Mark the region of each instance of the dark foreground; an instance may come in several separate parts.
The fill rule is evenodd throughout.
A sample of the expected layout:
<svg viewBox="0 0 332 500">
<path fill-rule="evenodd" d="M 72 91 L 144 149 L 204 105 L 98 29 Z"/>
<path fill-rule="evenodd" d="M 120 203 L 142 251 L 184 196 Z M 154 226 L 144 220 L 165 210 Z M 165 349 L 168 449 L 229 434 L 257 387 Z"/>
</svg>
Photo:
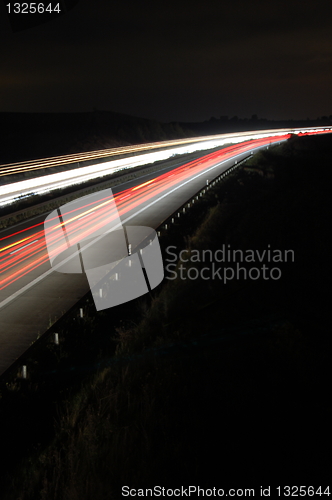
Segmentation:
<svg viewBox="0 0 332 500">
<path fill-rule="evenodd" d="M 262 251 L 267 248 L 294 251 L 294 261 L 273 263 L 281 269 L 281 279 L 234 279 L 225 284 L 221 279 L 188 279 L 167 280 L 154 295 L 118 309 L 95 314 L 89 298 L 86 318 L 80 323 L 67 315 L 56 327 L 63 341 L 60 352 L 50 345 L 42 356 L 36 352 L 35 370 L 26 384 L 17 379 L 1 389 L 1 406 L 3 455 L 13 458 L 4 475 L 5 498 L 26 499 L 96 499 L 121 498 L 121 487 L 143 488 L 158 485 L 170 488 L 193 485 L 210 488 L 257 488 L 261 485 L 312 485 L 326 487 L 330 479 L 331 417 L 332 409 L 330 391 L 332 353 L 331 348 L 328 286 L 331 267 L 329 249 L 331 162 L 331 136 L 291 139 L 286 145 L 262 153 L 248 165 L 212 190 L 162 238 L 165 265 L 169 256 L 168 245 L 190 249 L 184 269 L 211 267 L 211 263 L 192 262 L 189 256 L 206 249 L 216 251 L 226 244 L 235 249 Z M 18 467 L 20 453 L 29 457 Z M 17 416 L 23 407 L 25 418 Z M 249 270 L 253 263 L 242 264 Z"/>
</svg>

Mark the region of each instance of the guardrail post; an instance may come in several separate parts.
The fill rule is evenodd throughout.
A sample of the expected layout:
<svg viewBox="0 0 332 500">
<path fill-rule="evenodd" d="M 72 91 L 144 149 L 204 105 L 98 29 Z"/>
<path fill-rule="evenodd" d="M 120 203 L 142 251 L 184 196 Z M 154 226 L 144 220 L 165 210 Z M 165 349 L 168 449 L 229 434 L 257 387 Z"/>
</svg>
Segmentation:
<svg viewBox="0 0 332 500">
<path fill-rule="evenodd" d="M 57 345 L 59 345 L 59 335 L 58 333 L 54 333 L 54 343 Z"/>
<path fill-rule="evenodd" d="M 28 366 L 24 365 L 22 367 L 22 378 L 25 379 L 27 378 L 27 367 Z"/>
</svg>

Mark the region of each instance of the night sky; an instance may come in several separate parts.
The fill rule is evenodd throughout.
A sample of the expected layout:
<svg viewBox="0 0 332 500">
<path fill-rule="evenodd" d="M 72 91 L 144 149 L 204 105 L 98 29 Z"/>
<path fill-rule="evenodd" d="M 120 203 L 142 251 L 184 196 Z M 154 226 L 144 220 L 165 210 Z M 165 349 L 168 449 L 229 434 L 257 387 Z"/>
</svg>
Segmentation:
<svg viewBox="0 0 332 500">
<path fill-rule="evenodd" d="M 31 112 L 68 112 L 100 110 L 113 111 L 164 121 L 199 121 L 223 115 L 245 117 L 257 114 L 259 118 L 278 119 L 288 118 L 299 119 L 312 118 L 332 114 L 332 29 L 331 24 L 332 0 L 308 1 L 293 0 L 272 2 L 257 0 L 234 0 L 217 4 L 209 0 L 193 1 L 143 1 L 81 0 L 71 11 L 59 18 L 29 29 L 13 32 L 7 18 L 5 5 L 8 1 L 0 4 L 1 45 L 0 50 L 0 111 Z"/>
</svg>

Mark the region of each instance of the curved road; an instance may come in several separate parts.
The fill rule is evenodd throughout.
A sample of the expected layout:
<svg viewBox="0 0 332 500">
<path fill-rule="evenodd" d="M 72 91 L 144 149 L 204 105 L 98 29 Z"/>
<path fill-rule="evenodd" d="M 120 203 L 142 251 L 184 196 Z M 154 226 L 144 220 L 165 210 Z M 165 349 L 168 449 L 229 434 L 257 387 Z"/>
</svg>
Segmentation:
<svg viewBox="0 0 332 500">
<path fill-rule="evenodd" d="M 49 261 L 44 234 L 44 224 L 45 214 L 9 229 L 0 232 L 0 374 L 4 372 L 35 340 L 47 330 L 51 322 L 60 317 L 90 290 L 85 274 L 62 274 L 52 269 Z M 288 134 L 238 144 L 204 155 L 198 159 L 174 168 L 165 168 L 140 178 L 118 185 L 112 189 L 117 209 L 123 224 L 152 227 L 156 229 L 174 212 L 204 187 L 206 183 L 221 175 L 238 161 L 248 156 L 249 152 L 265 147 L 272 142 L 279 142 L 288 138 Z M 93 207 L 85 216 L 76 217 L 76 223 L 84 226 L 92 238 L 97 222 L 104 215 Z"/>
</svg>

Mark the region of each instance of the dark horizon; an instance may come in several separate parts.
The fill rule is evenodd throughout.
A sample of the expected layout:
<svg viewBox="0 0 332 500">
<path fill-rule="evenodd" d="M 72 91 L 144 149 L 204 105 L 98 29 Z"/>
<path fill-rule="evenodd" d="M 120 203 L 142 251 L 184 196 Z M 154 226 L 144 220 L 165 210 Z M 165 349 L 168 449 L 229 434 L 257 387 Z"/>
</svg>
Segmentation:
<svg viewBox="0 0 332 500">
<path fill-rule="evenodd" d="M 292 120 L 271 121 L 254 115 L 250 118 L 230 117 L 211 117 L 207 120 L 199 122 L 161 122 L 140 117 L 98 110 L 88 112 L 66 113 L 9 113 L 0 112 L 0 128 L 2 132 L 2 145 L 0 153 L 0 163 L 4 164 L 75 153 L 107 149 L 124 145 L 157 142 L 161 141 L 256 130 L 324 126 L 332 127 L 332 115 L 308 121 Z"/>
<path fill-rule="evenodd" d="M 153 121 L 165 124 L 169 123 L 194 124 L 204 124 L 210 122 L 231 122 L 240 121 L 256 123 L 257 122 L 293 122 L 305 122 L 332 121 L 332 114 L 326 113 L 318 116 L 302 118 L 282 117 L 277 119 L 273 118 L 268 118 L 264 116 L 260 116 L 255 113 L 250 116 L 240 116 L 235 114 L 227 115 L 213 115 L 197 121 L 178 121 L 174 120 L 164 121 L 157 120 L 146 116 L 140 116 L 132 114 L 120 112 L 108 109 L 95 109 L 83 111 L 82 110 L 71 112 L 73 111 L 22 111 L 18 110 L 14 111 L 0 111 L 0 116 L 9 115 L 15 116 L 22 115 L 27 116 L 29 115 L 34 116 L 38 115 L 43 116 L 77 115 L 100 114 L 111 115 L 131 118 L 140 120 Z"/>
<path fill-rule="evenodd" d="M 201 122 L 213 117 L 227 116 L 250 117 L 255 114 L 268 120 L 307 120 L 331 114 L 332 59 L 330 22 L 332 5 L 328 0 L 322 0 L 318 9 L 314 4 L 298 4 L 282 0 L 276 4 L 267 5 L 255 0 L 250 3 L 238 0 L 228 5 L 209 2 L 168 2 L 166 7 L 147 1 L 143 7 L 130 0 L 124 5 L 100 0 L 92 4 L 87 0 L 80 0 L 72 9 L 60 17 L 36 26 L 14 31 L 7 17 L 5 2 L 0 4 L 0 27 L 2 51 L 0 87 L 0 112 L 87 112 L 100 109 L 165 122 Z"/>
</svg>

